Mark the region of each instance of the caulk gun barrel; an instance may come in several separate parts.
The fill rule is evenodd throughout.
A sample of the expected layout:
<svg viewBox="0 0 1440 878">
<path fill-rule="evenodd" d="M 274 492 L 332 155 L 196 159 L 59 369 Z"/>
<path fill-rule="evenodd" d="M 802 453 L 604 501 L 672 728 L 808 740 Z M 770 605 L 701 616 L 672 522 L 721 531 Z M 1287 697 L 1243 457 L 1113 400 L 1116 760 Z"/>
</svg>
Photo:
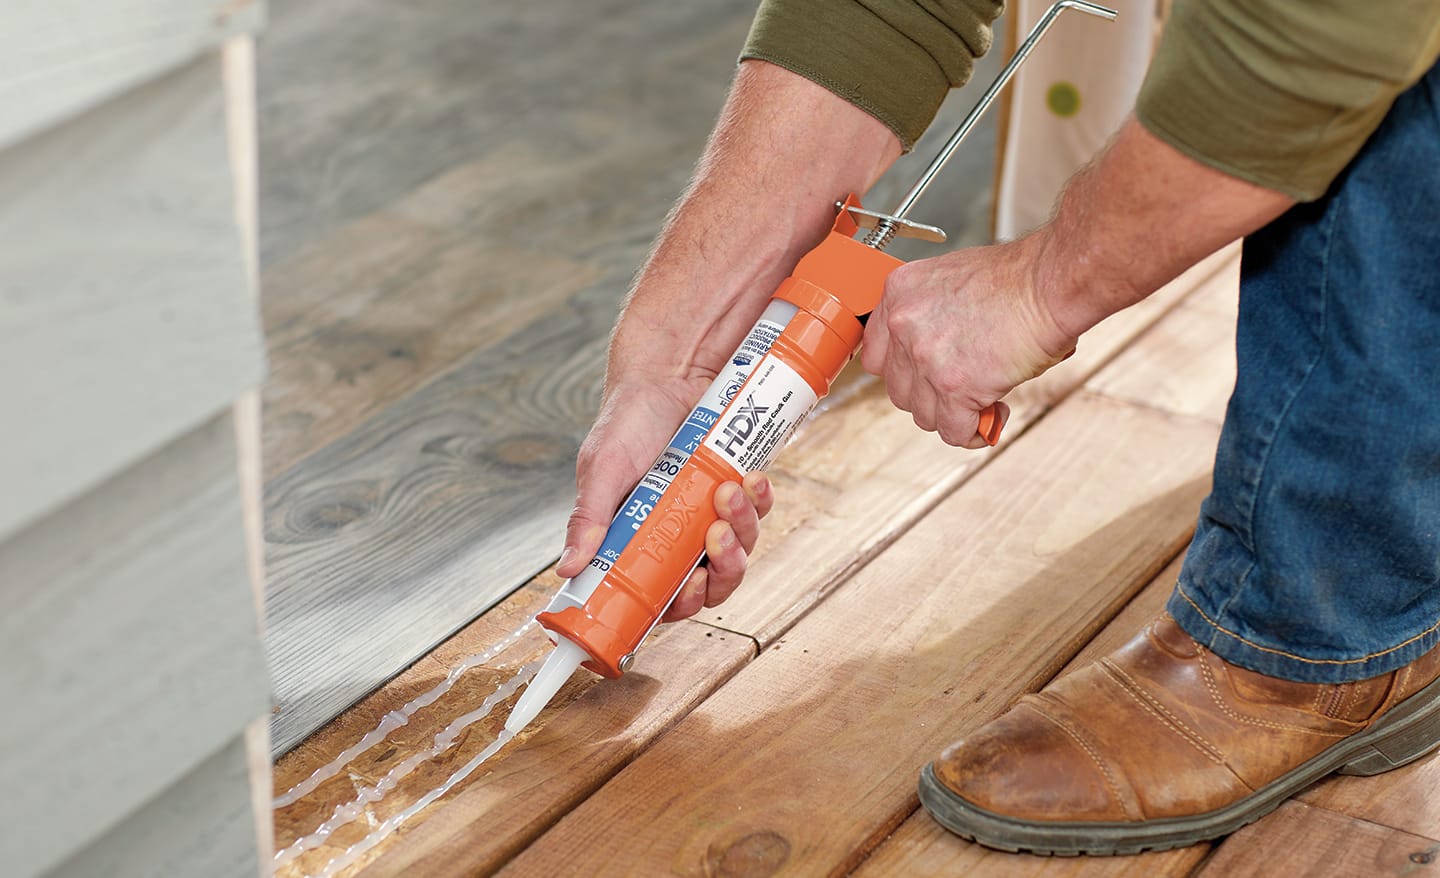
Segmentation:
<svg viewBox="0 0 1440 878">
<path fill-rule="evenodd" d="M 1045 14 L 1017 49 L 1013 56 L 951 136 L 944 146 L 892 212 L 892 216 L 903 219 L 929 186 L 979 119 L 986 111 L 1055 20 L 1065 9 L 1071 8 L 1110 20 L 1117 16 L 1116 11 L 1084 0 L 1059 0 Z"/>
</svg>

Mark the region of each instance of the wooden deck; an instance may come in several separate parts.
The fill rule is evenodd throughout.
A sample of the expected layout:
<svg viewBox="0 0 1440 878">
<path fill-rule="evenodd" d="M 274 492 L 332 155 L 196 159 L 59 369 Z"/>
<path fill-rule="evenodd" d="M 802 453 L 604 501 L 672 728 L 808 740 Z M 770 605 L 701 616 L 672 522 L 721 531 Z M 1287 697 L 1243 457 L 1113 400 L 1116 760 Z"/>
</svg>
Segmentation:
<svg viewBox="0 0 1440 878">
<path fill-rule="evenodd" d="M 1052 859 L 992 852 L 949 836 L 916 807 L 915 772 L 950 740 L 978 726 L 1062 670 L 1118 645 L 1163 604 L 1203 496 L 1226 394 L 1232 379 L 1233 263 L 1222 254 L 1156 298 L 1109 321 L 1084 340 L 1078 355 L 1015 393 L 1008 438 L 989 453 L 950 450 L 889 407 L 881 388 L 865 375 L 847 374 L 831 405 L 804 430 L 773 470 L 779 499 L 744 587 L 725 606 L 656 632 L 626 679 L 607 683 L 581 671 L 530 729 L 366 857 L 358 875 L 811 875 L 1352 875 L 1417 873 L 1440 854 L 1440 758 L 1373 779 L 1334 778 L 1218 845 L 1116 859 Z M 558 582 L 546 572 L 290 753 L 276 767 L 277 794 L 298 783 L 460 662 L 514 630 L 546 601 Z M 533 630 L 510 649 L 460 678 L 457 687 L 304 799 L 277 812 L 277 842 L 282 849 L 466 712 L 548 647 Z M 280 872 L 307 875 L 433 788 L 495 738 L 513 698 L 468 730 L 453 749 L 413 773 L 354 822 Z"/>
<path fill-rule="evenodd" d="M 620 682 L 578 674 L 527 731 L 365 856 L 346 876 L 595 875 L 1423 875 L 1440 868 L 1440 759 L 1372 779 L 1332 779 L 1219 845 L 1120 859 L 1051 859 L 995 853 L 950 837 L 917 808 L 916 772 L 944 746 L 1065 669 L 1121 643 L 1164 602 L 1203 495 L 1233 368 L 1234 266 L 1219 255 L 1167 290 L 1095 329 L 1072 358 L 1011 396 L 1013 415 L 1002 445 L 983 454 L 948 448 L 891 408 L 879 384 L 852 368 L 773 469 L 778 498 L 743 588 L 723 607 L 657 630 Z M 658 0 L 585 0 L 558 17 L 551 5 L 276 0 L 260 53 L 264 312 L 272 367 L 265 393 L 269 654 L 278 685 L 276 795 L 287 792 L 460 665 L 513 633 L 550 598 L 576 447 L 594 413 L 603 343 L 626 281 L 701 147 L 751 12 L 751 0 L 676 5 Z M 276 846 L 286 848 L 431 742 L 549 648 L 533 627 L 316 789 L 276 811 Z M 443 782 L 496 738 L 512 696 L 279 875 L 308 876 Z M 991 148 L 983 128 L 943 179 L 924 215 L 973 243 L 983 230 Z"/>
</svg>

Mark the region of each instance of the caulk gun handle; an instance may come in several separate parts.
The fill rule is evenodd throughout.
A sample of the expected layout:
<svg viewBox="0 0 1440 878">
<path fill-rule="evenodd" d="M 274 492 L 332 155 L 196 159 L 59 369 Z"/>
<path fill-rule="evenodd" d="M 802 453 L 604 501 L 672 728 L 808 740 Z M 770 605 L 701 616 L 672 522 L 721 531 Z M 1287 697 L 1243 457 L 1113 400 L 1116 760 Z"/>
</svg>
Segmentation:
<svg viewBox="0 0 1440 878">
<path fill-rule="evenodd" d="M 998 444 L 1004 425 L 998 414 L 997 407 L 993 404 L 980 411 L 977 432 L 989 447 Z M 862 326 L 866 325 L 872 312 L 857 316 Z"/>
</svg>

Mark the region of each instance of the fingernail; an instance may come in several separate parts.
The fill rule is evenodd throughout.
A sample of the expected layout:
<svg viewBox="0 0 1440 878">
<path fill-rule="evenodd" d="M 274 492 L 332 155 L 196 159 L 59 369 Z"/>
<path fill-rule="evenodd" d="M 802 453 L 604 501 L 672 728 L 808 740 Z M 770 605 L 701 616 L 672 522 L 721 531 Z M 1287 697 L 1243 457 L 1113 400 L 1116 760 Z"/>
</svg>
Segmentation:
<svg viewBox="0 0 1440 878">
<path fill-rule="evenodd" d="M 728 502 L 728 506 L 734 511 L 738 512 L 743 508 L 745 501 L 742 489 L 734 489 Z"/>
<path fill-rule="evenodd" d="M 735 545 L 735 536 L 732 529 L 727 528 L 722 534 L 719 541 L 722 549 L 728 550 Z"/>
<path fill-rule="evenodd" d="M 755 483 L 755 491 L 758 496 L 765 496 L 769 494 L 771 489 L 771 485 L 767 477 L 762 477 Z"/>
<path fill-rule="evenodd" d="M 566 546 L 563 551 L 557 563 L 557 567 L 563 567 L 573 560 L 578 551 L 572 546 Z"/>
</svg>

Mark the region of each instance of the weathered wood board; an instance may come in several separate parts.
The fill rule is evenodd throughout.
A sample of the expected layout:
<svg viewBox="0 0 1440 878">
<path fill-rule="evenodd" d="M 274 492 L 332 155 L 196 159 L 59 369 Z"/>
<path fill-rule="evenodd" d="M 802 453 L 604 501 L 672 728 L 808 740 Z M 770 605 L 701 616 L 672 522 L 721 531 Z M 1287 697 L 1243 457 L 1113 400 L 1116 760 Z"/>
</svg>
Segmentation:
<svg viewBox="0 0 1440 878">
<path fill-rule="evenodd" d="M 229 166 L 219 57 L 213 53 L 55 129 L 0 152 L 0 367 L 0 411 L 5 411 L 4 454 L 0 456 L 0 539 L 226 408 L 239 393 L 261 379 L 263 355 L 257 314 L 246 276 Z"/>
<path fill-rule="evenodd" d="M 9 707 L 0 731 L 0 782 L 9 793 L 0 799 L 0 860 L 11 875 L 34 875 L 110 828 L 123 816 L 190 771 L 268 708 L 268 690 L 245 559 L 232 418 L 227 414 L 164 447 L 129 470 L 0 543 L 0 641 L 14 662 L 0 678 L 0 701 Z"/>
<path fill-rule="evenodd" d="M 216 46 L 229 36 L 255 30 L 263 17 L 263 0 L 109 0 L 100 4 L 83 0 L 51 0 L 7 4 L 5 28 L 0 29 L 0 149 L 70 117 L 178 66 Z"/>
<path fill-rule="evenodd" d="M 256 842 L 255 818 L 251 808 L 246 747 L 237 737 L 84 849 L 48 873 L 46 878 L 254 878 L 262 873 Z"/>
</svg>

